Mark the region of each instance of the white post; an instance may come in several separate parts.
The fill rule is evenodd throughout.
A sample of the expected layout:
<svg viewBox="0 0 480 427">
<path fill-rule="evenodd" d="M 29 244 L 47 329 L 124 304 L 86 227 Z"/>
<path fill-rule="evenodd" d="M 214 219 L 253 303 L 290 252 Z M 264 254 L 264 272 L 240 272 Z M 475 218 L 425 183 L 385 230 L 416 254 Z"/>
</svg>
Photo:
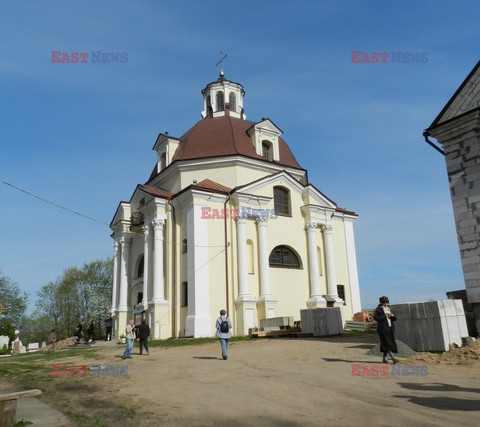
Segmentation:
<svg viewBox="0 0 480 427">
<path fill-rule="evenodd" d="M 156 220 L 152 222 L 154 230 L 154 264 L 153 281 L 154 279 L 153 288 L 153 299 L 152 299 L 154 303 L 161 303 L 165 302 L 164 272 L 163 257 L 164 231 L 165 220 Z"/>
<path fill-rule="evenodd" d="M 239 292 L 239 297 L 249 296 L 248 287 L 248 276 L 246 236 L 246 219 L 239 217 L 236 219 L 237 225 L 237 243 L 238 265 Z"/>
<path fill-rule="evenodd" d="M 142 227 L 144 234 L 144 274 L 143 281 L 143 296 L 142 303 L 145 310 L 148 308 L 148 299 L 149 301 L 148 291 L 150 279 L 150 226 L 146 225 Z"/>
<path fill-rule="evenodd" d="M 259 268 L 260 272 L 260 297 L 271 297 L 270 285 L 269 270 L 269 258 L 267 240 L 267 222 L 266 218 L 257 218 L 256 221 L 258 232 L 259 244 L 258 242 L 259 250 L 259 258 L 260 264 Z"/>
<path fill-rule="evenodd" d="M 111 312 L 113 316 L 117 308 L 118 296 L 118 289 L 119 291 L 118 281 L 119 277 L 118 272 L 118 268 L 120 264 L 120 245 L 116 240 L 114 244 L 113 243 L 114 253 L 113 277 L 112 296 L 112 303 Z"/>
<path fill-rule="evenodd" d="M 331 224 L 323 225 L 322 230 L 324 235 L 325 245 L 326 268 L 327 270 L 327 291 L 329 299 L 333 300 L 334 302 L 338 302 L 342 301 L 338 296 L 336 276 L 334 255 L 333 246 L 333 241 L 332 237 L 333 227 Z"/>
</svg>

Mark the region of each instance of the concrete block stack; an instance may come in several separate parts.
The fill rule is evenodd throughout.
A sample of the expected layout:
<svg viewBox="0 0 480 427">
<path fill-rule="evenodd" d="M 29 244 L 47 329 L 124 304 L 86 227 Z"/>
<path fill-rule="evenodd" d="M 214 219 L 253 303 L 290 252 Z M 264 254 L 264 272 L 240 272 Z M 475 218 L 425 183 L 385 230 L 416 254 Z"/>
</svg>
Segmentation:
<svg viewBox="0 0 480 427">
<path fill-rule="evenodd" d="M 341 311 L 339 307 L 332 307 L 330 308 L 325 308 L 305 309 L 300 311 L 301 317 L 301 324 L 302 332 L 311 333 L 316 337 L 320 336 L 337 335 L 343 333 L 343 327 Z"/>
<path fill-rule="evenodd" d="M 391 306 L 391 311 L 397 316 L 397 321 L 395 322 L 396 338 L 404 342 L 416 351 L 449 351 L 449 344 L 454 343 L 461 346 L 463 337 L 467 337 L 468 333 L 463 306 L 461 300 L 442 300 L 440 301 L 434 301 L 415 303 L 395 304 Z"/>
</svg>

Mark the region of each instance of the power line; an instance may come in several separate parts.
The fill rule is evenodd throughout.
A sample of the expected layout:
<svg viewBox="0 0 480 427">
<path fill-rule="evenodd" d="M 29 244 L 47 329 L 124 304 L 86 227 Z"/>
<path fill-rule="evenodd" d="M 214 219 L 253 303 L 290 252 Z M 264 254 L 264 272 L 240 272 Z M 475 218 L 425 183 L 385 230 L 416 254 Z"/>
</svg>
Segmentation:
<svg viewBox="0 0 480 427">
<path fill-rule="evenodd" d="M 109 224 L 86 215 L 79 212 L 63 206 L 30 192 L 14 185 L 3 180 L 0 180 L 0 182 L 17 190 L 37 199 L 61 209 L 98 223 L 109 226 Z"/>
<path fill-rule="evenodd" d="M 72 209 L 66 207 L 57 203 L 53 202 L 38 195 L 21 188 L 17 186 L 0 179 L 0 182 L 14 189 L 30 196 L 53 206 L 58 208 L 69 212 L 94 222 L 110 227 L 110 224 L 105 222 L 81 213 Z M 217 248 L 225 248 L 225 245 L 193 245 L 187 244 L 187 246 L 200 247 Z M 130 234 L 136 234 L 140 236 L 144 236 L 145 234 L 133 231 L 129 231 Z M 167 243 L 174 243 L 178 245 L 183 245 L 183 242 L 173 242 L 163 239 Z M 120 230 L 123 231 L 123 227 L 112 227 Z M 163 240 L 155 237 L 154 241 L 158 241 Z"/>
</svg>

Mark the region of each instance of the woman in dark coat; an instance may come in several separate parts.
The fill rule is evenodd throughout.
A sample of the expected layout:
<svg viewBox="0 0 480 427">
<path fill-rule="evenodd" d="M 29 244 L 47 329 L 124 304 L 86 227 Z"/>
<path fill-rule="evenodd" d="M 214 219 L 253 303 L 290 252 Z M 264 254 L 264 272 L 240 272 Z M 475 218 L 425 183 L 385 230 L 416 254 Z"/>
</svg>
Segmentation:
<svg viewBox="0 0 480 427">
<path fill-rule="evenodd" d="M 149 350 L 147 342 L 150 331 L 148 324 L 146 324 L 145 320 L 141 320 L 141 324 L 138 328 L 138 336 L 140 343 L 140 355 L 142 355 L 143 346 L 146 350 L 146 354 L 149 355 Z"/>
<path fill-rule="evenodd" d="M 396 317 L 390 310 L 388 297 L 384 296 L 379 298 L 380 304 L 376 307 L 373 319 L 378 322 L 378 326 L 377 331 L 380 338 L 380 349 L 383 353 L 383 363 L 388 363 L 387 353 L 390 357 L 395 365 L 399 361 L 393 353 L 397 353 L 398 352 L 394 334 L 395 329 L 394 326 L 394 321 L 396 321 Z"/>
</svg>

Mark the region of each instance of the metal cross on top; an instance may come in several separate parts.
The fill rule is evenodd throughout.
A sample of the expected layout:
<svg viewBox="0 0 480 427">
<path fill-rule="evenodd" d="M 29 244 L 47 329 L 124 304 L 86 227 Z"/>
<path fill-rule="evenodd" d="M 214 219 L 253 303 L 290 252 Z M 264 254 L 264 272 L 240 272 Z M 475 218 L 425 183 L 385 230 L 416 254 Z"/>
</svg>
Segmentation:
<svg viewBox="0 0 480 427">
<path fill-rule="evenodd" d="M 223 62 L 227 56 L 227 54 L 223 54 L 223 51 L 220 51 L 219 60 L 216 65 L 217 68 L 219 64 L 220 66 L 220 75 L 223 75 Z"/>
</svg>

